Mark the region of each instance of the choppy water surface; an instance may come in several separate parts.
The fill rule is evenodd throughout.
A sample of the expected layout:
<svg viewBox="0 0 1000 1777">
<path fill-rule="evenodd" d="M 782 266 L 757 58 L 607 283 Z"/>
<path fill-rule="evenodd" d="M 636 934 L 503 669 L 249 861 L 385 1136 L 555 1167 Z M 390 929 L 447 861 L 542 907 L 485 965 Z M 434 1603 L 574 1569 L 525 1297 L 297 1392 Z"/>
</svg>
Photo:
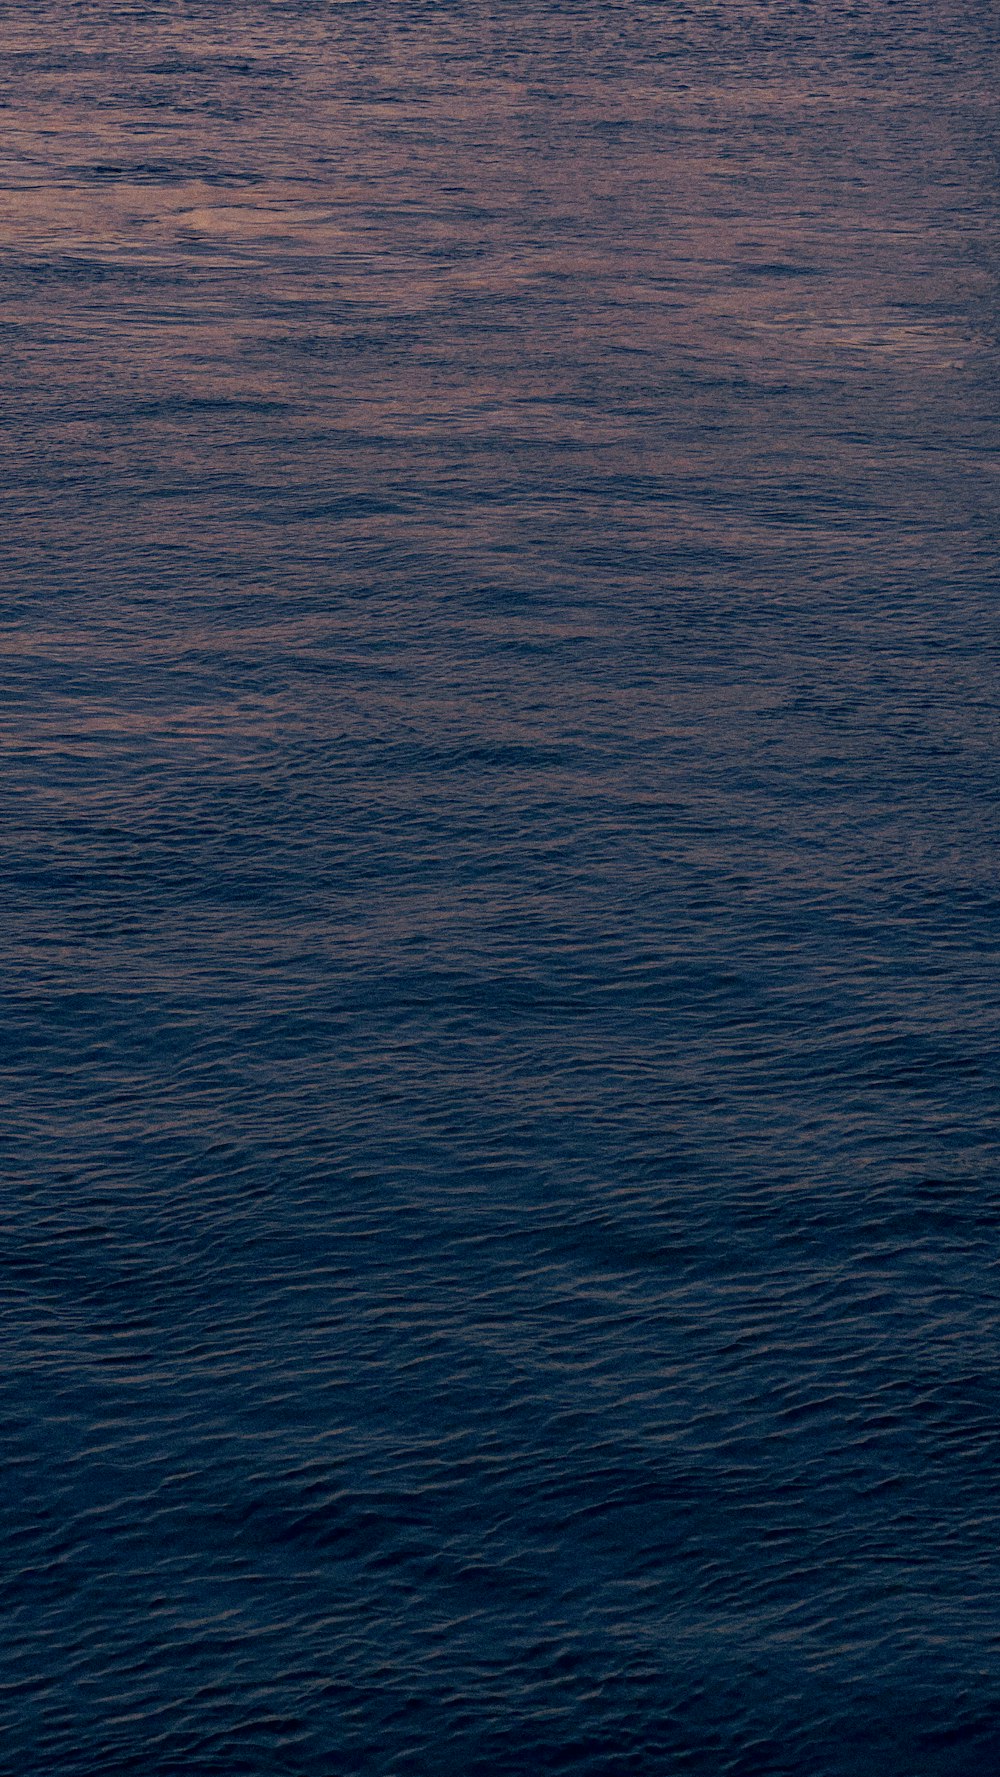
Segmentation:
<svg viewBox="0 0 1000 1777">
<path fill-rule="evenodd" d="M 981 0 L 760 3 L 84 4 L 51 0 L 3 13 L 0 239 L 4 986 L 4 1773 L 68 1777 L 402 1775 L 982 1777 L 1000 1766 L 1000 1265 L 997 1166 L 998 21 Z"/>
</svg>

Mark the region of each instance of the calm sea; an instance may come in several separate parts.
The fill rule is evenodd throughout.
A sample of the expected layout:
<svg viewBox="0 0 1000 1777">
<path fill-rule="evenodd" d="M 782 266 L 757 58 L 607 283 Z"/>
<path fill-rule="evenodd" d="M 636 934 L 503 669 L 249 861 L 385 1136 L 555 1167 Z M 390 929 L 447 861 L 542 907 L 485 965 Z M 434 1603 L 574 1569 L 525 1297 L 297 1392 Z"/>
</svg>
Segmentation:
<svg viewBox="0 0 1000 1777">
<path fill-rule="evenodd" d="M 18 1777 L 989 1777 L 1000 1769 L 1000 1315 L 997 596 L 1000 561 L 1000 19 L 988 0 L 314 0 L 41 0 L 0 18 L 2 1156 L 2 1776 Z"/>
</svg>

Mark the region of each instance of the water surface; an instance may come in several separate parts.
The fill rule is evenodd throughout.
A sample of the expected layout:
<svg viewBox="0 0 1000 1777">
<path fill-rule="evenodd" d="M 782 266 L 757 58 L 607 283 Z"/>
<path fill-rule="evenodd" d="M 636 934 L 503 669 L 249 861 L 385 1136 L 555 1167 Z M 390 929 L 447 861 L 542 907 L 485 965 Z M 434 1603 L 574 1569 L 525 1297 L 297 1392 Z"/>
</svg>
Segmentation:
<svg viewBox="0 0 1000 1777">
<path fill-rule="evenodd" d="M 579 1777 L 981 1777 L 1000 1764 L 997 1083 L 998 88 L 1000 29 L 981 0 L 679 4 L 464 0 L 451 4 L 42 4 L 4 11 L 0 50 L 0 384 L 4 406 L 2 654 L 4 1640 L 1 1769 L 13 1777 L 521 1777 L 558 1770 Z"/>
</svg>

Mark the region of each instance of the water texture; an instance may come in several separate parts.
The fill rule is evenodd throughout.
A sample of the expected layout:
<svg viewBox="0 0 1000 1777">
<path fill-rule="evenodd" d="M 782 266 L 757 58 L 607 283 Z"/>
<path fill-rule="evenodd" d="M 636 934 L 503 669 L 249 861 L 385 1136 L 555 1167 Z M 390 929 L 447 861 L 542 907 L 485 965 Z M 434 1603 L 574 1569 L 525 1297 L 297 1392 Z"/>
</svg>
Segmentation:
<svg viewBox="0 0 1000 1777">
<path fill-rule="evenodd" d="M 1000 1768 L 997 707 L 1000 20 L 982 0 L 287 1 L 41 2 L 0 16 L 0 268 L 3 1005 L 1 1770 L 5 1777 L 986 1777 Z"/>
</svg>

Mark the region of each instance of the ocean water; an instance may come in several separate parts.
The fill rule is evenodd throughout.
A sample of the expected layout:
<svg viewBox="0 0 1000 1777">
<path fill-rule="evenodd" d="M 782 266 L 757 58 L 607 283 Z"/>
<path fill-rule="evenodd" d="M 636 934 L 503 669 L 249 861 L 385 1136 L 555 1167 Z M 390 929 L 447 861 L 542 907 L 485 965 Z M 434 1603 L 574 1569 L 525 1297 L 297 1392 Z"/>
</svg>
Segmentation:
<svg viewBox="0 0 1000 1777">
<path fill-rule="evenodd" d="M 1000 19 L 986 0 L 348 0 L 44 0 L 2 12 L 0 214 L 2 916 L 2 1601 L 0 1772 L 14 1777 L 989 1777 L 1000 1769 L 1000 1296 L 997 705 Z"/>
</svg>

